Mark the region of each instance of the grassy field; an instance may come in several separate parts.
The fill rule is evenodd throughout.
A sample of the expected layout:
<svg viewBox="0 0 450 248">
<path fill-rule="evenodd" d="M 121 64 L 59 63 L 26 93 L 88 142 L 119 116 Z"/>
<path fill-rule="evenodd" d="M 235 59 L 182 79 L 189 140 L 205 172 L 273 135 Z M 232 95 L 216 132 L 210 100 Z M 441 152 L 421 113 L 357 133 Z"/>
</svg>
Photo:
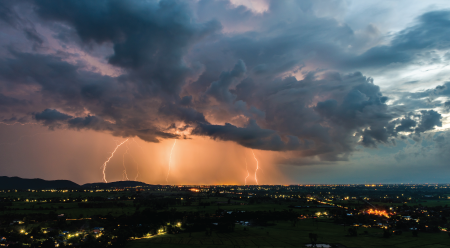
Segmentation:
<svg viewBox="0 0 450 248">
<path fill-rule="evenodd" d="M 449 205 L 450 207 L 450 199 L 442 199 L 438 200 L 427 200 L 415 203 L 411 203 L 407 205 L 417 205 L 421 204 L 423 206 L 433 207 L 438 206 L 442 206 Z"/>
<path fill-rule="evenodd" d="M 318 233 L 318 243 L 336 244 L 340 244 L 350 248 L 364 247 L 365 248 L 378 248 L 382 247 L 403 248 L 409 247 L 432 248 L 450 247 L 450 237 L 445 233 L 419 233 L 419 237 L 412 237 L 412 233 L 405 233 L 387 238 L 382 238 L 383 230 L 374 228 L 365 228 L 359 227 L 357 237 L 346 237 L 348 228 L 325 221 L 314 222 L 311 218 L 300 221 L 295 228 L 292 223 L 284 222 L 278 222 L 275 226 L 265 227 L 248 227 L 244 231 L 244 227 L 237 225 L 235 231 L 231 233 L 219 233 L 213 232 L 211 236 L 207 236 L 202 232 L 189 234 L 187 233 L 172 235 L 165 234 L 147 239 L 131 241 L 126 248 L 163 247 L 161 248 L 190 247 L 204 248 L 213 247 L 223 248 L 232 247 L 304 247 L 304 245 L 310 243 L 309 237 L 309 233 Z M 369 234 L 364 234 L 365 230 Z"/>
<path fill-rule="evenodd" d="M 130 195 L 130 192 L 124 191 L 114 192 L 56 192 L 36 192 L 21 191 L 17 192 L 1 192 L 0 197 L 8 197 L 24 199 L 34 199 L 57 198 L 73 198 L 80 197 L 78 198 L 99 197 L 108 197 L 112 196 L 115 197 L 119 197 L 125 195 Z"/>
<path fill-rule="evenodd" d="M 130 192 L 68 192 L 64 193 L 60 192 L 1 192 L 0 197 L 6 197 L 19 198 L 22 200 L 11 203 L 13 205 L 7 207 L 15 209 L 13 210 L 2 211 L 2 214 L 31 214 L 36 213 L 47 214 L 51 211 L 54 211 L 58 214 L 64 214 L 70 218 L 89 217 L 95 215 L 105 215 L 110 213 L 114 216 L 118 216 L 124 214 L 130 214 L 134 213 L 135 209 L 133 206 L 132 200 L 122 201 L 121 202 L 126 204 L 125 208 L 114 206 L 110 208 L 79 208 L 78 202 L 73 202 L 73 199 L 79 198 L 84 199 L 91 197 L 120 197 L 130 195 Z M 67 202 L 56 203 L 50 202 L 41 203 L 39 202 L 31 202 L 33 200 L 38 200 L 47 199 L 49 198 L 57 198 L 66 199 Z M 30 202 L 23 202 L 22 201 L 29 198 Z M 91 203 L 95 203 L 95 201 L 88 201 Z"/>
<path fill-rule="evenodd" d="M 406 203 L 406 204 L 406 205 L 411 206 L 420 205 L 430 207 L 450 205 L 450 199 L 441 199 L 439 200 L 432 199 L 428 200 L 422 200 L 418 202 L 412 202 Z M 405 204 L 405 203 L 394 203 L 383 202 L 369 201 L 371 204 L 381 206 L 389 206 L 387 207 L 394 206 L 401 206 Z M 358 205 L 357 201 L 355 200 L 352 200 L 348 201 L 332 201 L 331 203 L 337 204 L 340 205 L 348 205 L 353 206 Z M 362 201 L 360 201 L 359 204 L 364 205 L 366 204 Z"/>
<path fill-rule="evenodd" d="M 278 204 L 272 203 L 253 204 L 239 205 L 232 205 L 225 204 L 229 198 L 219 197 L 211 197 L 208 199 L 203 199 L 202 201 L 203 203 L 208 202 L 212 205 L 204 207 L 198 205 L 198 202 L 194 202 L 191 206 L 176 206 L 170 207 L 178 210 L 176 211 L 198 212 L 213 213 L 220 208 L 220 209 L 228 211 L 277 211 L 290 210 L 289 205 L 303 205 L 298 203 L 282 202 Z M 293 208 L 292 210 L 297 212 L 301 214 L 313 214 L 316 212 L 320 212 L 327 211 L 330 209 L 320 208 Z M 240 203 L 240 202 L 244 203 L 246 201 L 232 200 L 233 204 L 235 202 Z M 320 205 L 316 204 L 308 203 L 310 204 L 302 204 L 305 205 Z"/>
<path fill-rule="evenodd" d="M 38 213 L 47 214 L 51 211 L 54 211 L 58 214 L 65 214 L 70 218 L 78 218 L 82 215 L 84 217 L 89 217 L 93 215 L 105 215 L 110 213 L 114 216 L 118 216 L 124 214 L 132 214 L 136 209 L 133 205 L 133 200 L 120 201 L 126 204 L 124 208 L 115 206 L 110 208 L 79 208 L 77 202 L 52 203 L 48 202 L 44 203 L 34 202 L 13 202 L 12 206 L 7 208 L 13 208 L 14 210 L 3 211 L 2 214 L 27 214 Z M 199 212 L 212 214 L 216 212 L 219 208 L 223 210 L 230 211 L 281 211 L 290 209 L 288 206 L 293 203 L 285 202 L 279 204 L 269 203 L 257 204 L 239 205 L 245 201 L 236 200 L 232 200 L 233 203 L 238 203 L 238 205 L 230 204 L 232 205 L 227 204 L 228 198 L 222 197 L 211 197 L 208 199 L 202 199 L 203 203 L 209 202 L 211 205 L 206 207 L 200 206 L 198 201 L 194 202 L 190 206 L 176 205 L 171 206 L 168 208 L 174 208 L 178 211 L 185 212 Z M 313 214 L 317 212 L 327 211 L 328 209 L 316 208 L 293 209 L 292 210 L 302 214 Z M 61 196 L 62 193 L 55 193 L 46 192 L 42 193 L 30 193 L 35 197 L 29 199 L 44 198 L 50 194 L 54 197 Z M 67 199 L 72 199 L 80 195 L 80 193 L 63 193 Z M 97 194 L 106 194 L 104 193 L 96 193 L 92 194 L 86 193 L 81 193 L 83 195 L 98 196 Z M 29 197 L 27 192 L 25 192 L 20 196 L 25 198 Z M 91 203 L 95 203 L 95 201 L 88 201 Z"/>
<path fill-rule="evenodd" d="M 410 206 L 416 206 L 420 205 L 430 207 L 442 206 L 449 205 L 450 207 L 450 199 L 443 199 L 437 200 L 434 199 L 430 200 L 425 200 L 417 202 L 410 202 L 405 204 L 405 205 Z M 373 201 L 369 202 L 375 205 L 386 206 L 400 206 L 404 204 L 405 203 L 395 203 L 375 202 L 371 202 Z"/>
<path fill-rule="evenodd" d="M 121 201 L 127 205 L 123 208 L 115 206 L 110 208 L 79 208 L 78 203 L 74 202 L 66 203 L 48 203 L 14 202 L 10 208 L 14 208 L 16 210 L 10 210 L 4 211 L 0 214 L 31 214 L 36 213 L 47 214 L 51 211 L 54 211 L 58 214 L 64 214 L 70 218 L 89 217 L 95 215 L 105 215 L 110 213 L 114 216 L 118 216 L 124 214 L 131 214 L 135 212 L 135 206 L 134 208 L 131 200 L 129 201 Z M 41 207 L 44 209 L 39 209 Z"/>
</svg>

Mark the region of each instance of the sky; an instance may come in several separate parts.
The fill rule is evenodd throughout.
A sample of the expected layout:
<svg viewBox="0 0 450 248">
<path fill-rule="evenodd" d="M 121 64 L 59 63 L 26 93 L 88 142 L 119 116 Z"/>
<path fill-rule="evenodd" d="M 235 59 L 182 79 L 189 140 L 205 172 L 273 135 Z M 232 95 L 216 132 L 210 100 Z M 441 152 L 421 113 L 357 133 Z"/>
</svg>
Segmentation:
<svg viewBox="0 0 450 248">
<path fill-rule="evenodd" d="M 450 131 L 450 1 L 445 1 L 255 0 L 97 0 L 72 0 L 60 1 L 38 0 L 0 1 L 0 176 L 71 180 L 79 184 L 106 181 L 135 180 L 153 184 L 268 184 L 355 183 L 450 183 Z"/>
</svg>

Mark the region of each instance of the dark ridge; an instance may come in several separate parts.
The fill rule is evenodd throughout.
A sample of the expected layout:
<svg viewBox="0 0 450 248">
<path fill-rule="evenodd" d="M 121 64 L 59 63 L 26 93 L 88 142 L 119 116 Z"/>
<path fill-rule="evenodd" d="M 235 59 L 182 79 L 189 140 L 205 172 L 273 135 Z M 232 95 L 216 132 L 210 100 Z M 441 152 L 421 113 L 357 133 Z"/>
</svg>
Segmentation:
<svg viewBox="0 0 450 248">
<path fill-rule="evenodd" d="M 151 185 L 137 181 L 120 181 L 105 183 L 102 182 L 98 183 L 88 183 L 83 185 L 79 185 L 71 181 L 67 180 L 56 180 L 32 179 L 27 179 L 18 177 L 14 177 L 0 176 L 0 189 L 4 190 L 7 189 L 21 189 L 19 190 L 28 189 L 70 189 L 91 188 L 104 189 L 115 188 L 136 187 L 140 186 L 145 187 L 153 186 Z"/>
<path fill-rule="evenodd" d="M 150 185 L 142 182 L 136 181 L 115 181 L 117 182 L 101 183 L 90 183 L 82 185 L 81 187 L 86 188 L 99 188 L 103 189 L 108 188 L 122 188 L 127 187 L 148 186 L 152 186 Z"/>
<path fill-rule="evenodd" d="M 14 177 L 0 176 L 0 189 L 22 189 L 20 190 L 27 189 L 73 189 L 80 188 L 80 185 L 68 180 L 51 180 L 37 179 L 39 178 L 33 179 L 26 179 L 18 177 Z"/>
</svg>

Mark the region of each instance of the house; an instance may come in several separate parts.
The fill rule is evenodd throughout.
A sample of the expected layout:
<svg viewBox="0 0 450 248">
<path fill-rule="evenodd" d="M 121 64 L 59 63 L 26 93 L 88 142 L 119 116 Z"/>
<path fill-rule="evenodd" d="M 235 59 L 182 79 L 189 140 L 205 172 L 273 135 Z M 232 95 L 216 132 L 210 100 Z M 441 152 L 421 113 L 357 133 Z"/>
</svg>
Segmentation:
<svg viewBox="0 0 450 248">
<path fill-rule="evenodd" d="M 14 220 L 9 224 L 11 225 L 18 224 L 21 225 L 19 224 L 24 224 L 24 222 L 22 220 L 16 219 Z"/>
</svg>

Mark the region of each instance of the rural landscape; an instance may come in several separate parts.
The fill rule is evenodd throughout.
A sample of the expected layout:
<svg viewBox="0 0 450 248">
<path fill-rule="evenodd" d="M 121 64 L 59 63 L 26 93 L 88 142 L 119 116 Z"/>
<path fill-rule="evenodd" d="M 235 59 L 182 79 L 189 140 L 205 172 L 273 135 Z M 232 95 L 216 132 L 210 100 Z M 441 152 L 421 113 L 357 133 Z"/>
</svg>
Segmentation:
<svg viewBox="0 0 450 248">
<path fill-rule="evenodd" d="M 449 185 L 430 184 L 416 185 L 403 184 L 373 185 L 184 185 L 152 185 L 131 181 L 80 185 L 67 181 L 45 181 L 36 179 L 2 178 L 9 181 L 10 185 L 16 184 L 18 189 L 8 189 L 3 184 L 0 193 L 1 220 L 0 245 L 11 247 L 179 247 L 375 247 L 445 247 L 450 243 L 450 233 L 446 231 L 450 226 L 450 202 Z M 65 188 L 57 188 L 64 184 L 72 186 Z M 42 186 L 28 189 L 33 184 Z"/>
</svg>

